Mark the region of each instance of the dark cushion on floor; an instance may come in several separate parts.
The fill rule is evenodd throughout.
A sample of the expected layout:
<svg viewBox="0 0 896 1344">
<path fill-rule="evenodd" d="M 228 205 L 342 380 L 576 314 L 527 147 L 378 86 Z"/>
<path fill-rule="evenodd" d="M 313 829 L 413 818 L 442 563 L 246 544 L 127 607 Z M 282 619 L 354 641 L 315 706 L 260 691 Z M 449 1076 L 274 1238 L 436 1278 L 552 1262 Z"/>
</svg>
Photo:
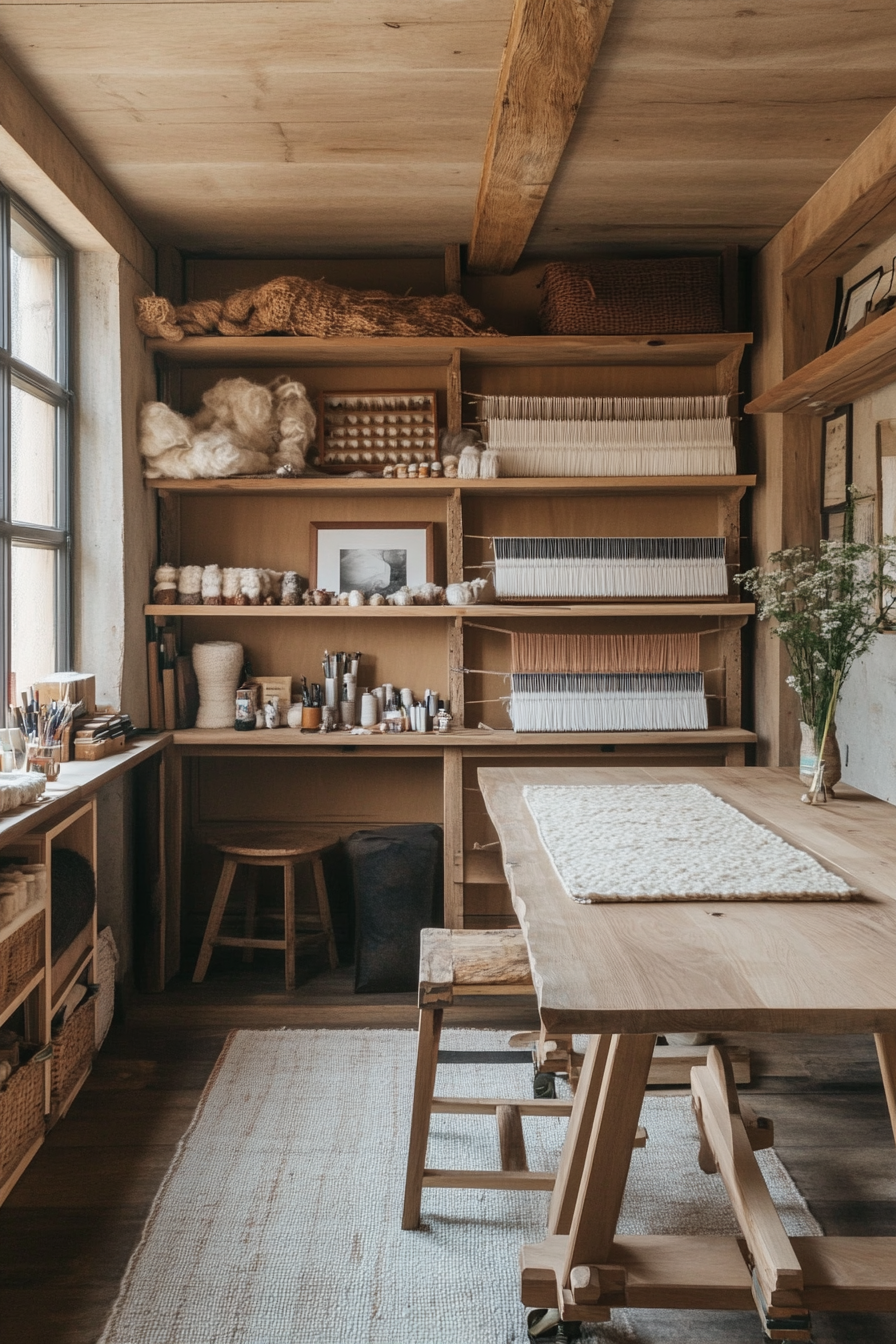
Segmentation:
<svg viewBox="0 0 896 1344">
<path fill-rule="evenodd" d="M 351 866 L 356 910 L 356 949 L 355 992 L 403 992 L 417 989 L 421 929 L 442 923 L 442 827 L 430 823 L 393 826 L 355 832 L 349 838 L 346 846 Z"/>
</svg>

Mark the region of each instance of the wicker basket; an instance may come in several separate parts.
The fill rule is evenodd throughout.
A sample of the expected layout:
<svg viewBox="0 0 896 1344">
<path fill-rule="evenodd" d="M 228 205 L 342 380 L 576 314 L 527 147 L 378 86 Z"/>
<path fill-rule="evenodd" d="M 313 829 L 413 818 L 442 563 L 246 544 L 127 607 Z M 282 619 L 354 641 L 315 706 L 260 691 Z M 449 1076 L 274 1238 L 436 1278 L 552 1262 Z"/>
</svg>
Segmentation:
<svg viewBox="0 0 896 1344">
<path fill-rule="evenodd" d="M 72 1091 L 89 1067 L 96 1052 L 96 991 L 94 990 L 75 1010 L 57 1035 L 52 1039 L 51 1111 L 56 1112 L 65 1105 Z"/>
<path fill-rule="evenodd" d="M 10 936 L 0 943 L 0 1012 L 4 1009 L 6 1004 L 12 1001 L 42 966 L 44 953 L 44 910 L 38 910 L 32 918 L 28 920 Z"/>
<path fill-rule="evenodd" d="M 619 335 L 700 333 L 723 331 L 720 258 L 709 257 L 642 260 L 607 260 L 583 264 L 549 263 L 542 282 L 543 294 L 539 312 L 541 331 L 547 335 Z"/>
<path fill-rule="evenodd" d="M 0 1090 L 0 1188 L 4 1185 L 28 1150 L 43 1135 L 45 1126 L 44 1107 L 44 1063 L 47 1051 L 43 1051 L 16 1070 Z"/>
</svg>

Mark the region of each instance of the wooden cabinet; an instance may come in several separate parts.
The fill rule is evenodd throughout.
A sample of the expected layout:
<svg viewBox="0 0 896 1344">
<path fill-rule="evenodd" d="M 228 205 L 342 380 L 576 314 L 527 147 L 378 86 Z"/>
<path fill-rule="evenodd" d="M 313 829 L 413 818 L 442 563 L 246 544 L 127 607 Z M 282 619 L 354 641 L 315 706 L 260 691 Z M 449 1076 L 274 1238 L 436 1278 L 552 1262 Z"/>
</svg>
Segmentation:
<svg viewBox="0 0 896 1344">
<path fill-rule="evenodd" d="M 490 604 L 459 608 L 146 607 L 147 615 L 178 622 L 183 650 L 200 640 L 235 639 L 243 643 L 254 672 L 320 680 L 323 648 L 363 650 L 360 683 L 431 688 L 450 700 L 455 726 L 447 736 L 408 734 L 396 740 L 278 732 L 186 731 L 175 733 L 175 748 L 184 762 L 183 797 L 168 801 L 178 825 L 183 818 L 186 862 L 192 864 L 190 835 L 203 825 L 243 821 L 312 821 L 346 835 L 358 826 L 399 821 L 444 821 L 446 833 L 446 924 L 490 925 L 514 920 L 502 874 L 495 862 L 494 837 L 476 788 L 476 766 L 489 763 L 741 763 L 752 734 L 741 728 L 741 629 L 753 609 L 733 586 L 727 599 L 712 601 Z M 755 477 L 733 476 L 448 480 L 250 479 L 152 482 L 159 499 L 159 559 L 175 563 L 310 570 L 310 523 L 324 521 L 430 522 L 435 529 L 435 582 L 445 584 L 481 573 L 492 535 L 725 535 L 729 573 L 740 564 L 740 499 Z M 440 423 L 457 430 L 467 416 L 466 394 L 639 396 L 737 394 L 740 358 L 749 334 L 711 336 L 435 339 L 187 338 L 177 344 L 149 341 L 158 354 L 161 395 L 189 414 L 197 408 L 204 390 L 226 375 L 265 380 L 284 370 L 304 383 L 313 399 L 321 390 L 436 389 Z M 710 713 L 710 729 L 695 732 L 513 734 L 503 701 L 510 664 L 510 630 L 595 632 L 698 631 Z M 205 910 L 192 916 L 192 932 L 199 932 Z"/>
<path fill-rule="evenodd" d="M 52 957 L 51 894 L 53 855 L 57 848 L 73 849 L 87 859 L 96 875 L 96 802 L 91 798 L 0 849 L 0 863 L 42 864 L 46 872 L 46 900 L 32 905 L 0 930 L 0 957 L 21 965 L 24 952 L 29 965 L 0 996 L 0 1026 L 9 1021 L 19 1008 L 25 1007 L 25 1036 L 38 1053 L 13 1076 L 0 1096 L 0 1204 L 42 1145 L 46 1129 L 67 1112 L 90 1071 L 94 1052 L 92 1011 L 76 1021 L 74 1015 L 56 1037 L 51 1037 L 53 1019 L 85 971 L 91 984 L 96 980 L 97 915 L 95 903 L 92 915 L 54 964 Z"/>
</svg>

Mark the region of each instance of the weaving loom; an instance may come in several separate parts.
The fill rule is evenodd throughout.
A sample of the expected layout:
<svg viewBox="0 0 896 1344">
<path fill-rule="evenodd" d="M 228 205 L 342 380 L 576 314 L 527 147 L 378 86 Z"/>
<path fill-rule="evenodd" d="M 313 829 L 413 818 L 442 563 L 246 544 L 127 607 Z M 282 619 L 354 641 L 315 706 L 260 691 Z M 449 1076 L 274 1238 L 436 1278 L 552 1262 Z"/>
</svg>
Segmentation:
<svg viewBox="0 0 896 1344">
<path fill-rule="evenodd" d="M 703 678 L 699 665 L 699 642 L 697 634 L 581 635 L 511 633 L 512 674 L 509 712 L 514 732 L 662 731 L 705 729 L 708 725 Z"/>
<path fill-rule="evenodd" d="M 493 542 L 495 557 L 495 589 L 497 600 L 651 598 L 703 598 L 727 596 L 728 588 L 724 537 L 619 538 L 589 537 L 494 537 Z"/>
<path fill-rule="evenodd" d="M 478 401 L 483 435 L 497 475 L 507 477 L 703 475 L 723 475 L 736 473 L 736 454 L 726 396 L 626 398 L 483 396 Z"/>
</svg>

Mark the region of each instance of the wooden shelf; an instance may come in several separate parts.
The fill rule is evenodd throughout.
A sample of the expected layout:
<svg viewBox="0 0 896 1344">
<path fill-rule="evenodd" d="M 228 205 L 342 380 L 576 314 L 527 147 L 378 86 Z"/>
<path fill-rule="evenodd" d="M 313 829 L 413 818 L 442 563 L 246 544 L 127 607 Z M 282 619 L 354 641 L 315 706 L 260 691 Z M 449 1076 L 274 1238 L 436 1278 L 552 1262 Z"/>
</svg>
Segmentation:
<svg viewBox="0 0 896 1344">
<path fill-rule="evenodd" d="M 752 333 L 713 333 L 703 334 L 565 337 L 525 336 L 465 338 L 336 337 L 328 338 L 277 336 L 237 337 L 214 336 L 186 337 L 178 343 L 156 338 L 146 340 L 146 346 L 168 363 L 198 366 L 388 366 L 448 366 L 456 349 L 467 364 L 486 365 L 691 365 L 716 366 L 752 342 Z"/>
<path fill-rule="evenodd" d="M 819 416 L 827 414 L 836 408 L 891 382 L 896 378 L 896 308 L 850 336 L 754 399 L 744 408 L 751 414 L 772 413 L 795 413 Z"/>
<path fill-rule="evenodd" d="M 754 613 L 755 604 L 724 600 L 686 601 L 662 601 L 561 604 L 484 604 L 469 606 L 351 607 L 347 606 L 310 607 L 304 606 L 181 606 L 146 604 L 143 614 L 155 617 L 313 619 L 453 619 L 457 617 L 469 619 L 502 617 L 506 619 L 533 618 L 585 618 L 667 616 L 718 616 L 744 618 Z"/>
<path fill-rule="evenodd" d="M 701 730 L 641 732 L 621 732 L 515 733 L 511 730 L 456 729 L 444 734 L 414 732 L 360 735 L 338 731 L 325 734 L 286 728 L 241 732 L 231 729 L 188 729 L 175 731 L 172 735 L 174 746 L 185 748 L 226 748 L 227 754 L 244 750 L 295 750 L 324 748 L 335 751 L 370 747 L 387 752 L 391 749 L 475 748 L 478 755 L 481 748 L 516 747 L 528 749 L 540 746 L 598 745 L 626 745 L 745 744 L 757 741 L 755 734 L 739 727 L 715 727 Z"/>
<path fill-rule="evenodd" d="M 327 497 L 343 495 L 408 495 L 450 497 L 458 490 L 464 495 L 507 496 L 548 494 L 554 496 L 590 494 L 626 495 L 633 494 L 714 494 L 743 490 L 756 484 L 756 475 L 712 476 L 708 475 L 645 477 L 559 477 L 476 479 L 433 479 L 417 480 L 373 477 L 367 480 L 343 477 L 305 477 L 293 479 L 242 477 L 207 480 L 146 480 L 147 488 L 173 494 L 252 495 Z"/>
</svg>

